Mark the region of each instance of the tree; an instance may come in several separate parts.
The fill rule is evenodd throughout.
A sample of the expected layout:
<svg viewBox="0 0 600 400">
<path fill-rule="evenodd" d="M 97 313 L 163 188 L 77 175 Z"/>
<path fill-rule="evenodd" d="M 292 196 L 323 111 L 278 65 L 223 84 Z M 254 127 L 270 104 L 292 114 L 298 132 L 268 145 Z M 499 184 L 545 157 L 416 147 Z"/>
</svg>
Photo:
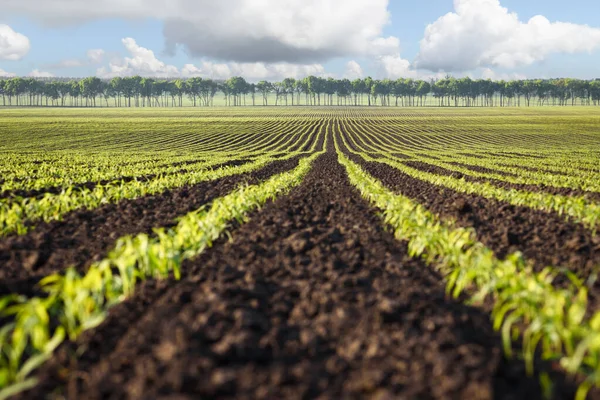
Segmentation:
<svg viewBox="0 0 600 400">
<path fill-rule="evenodd" d="M 2 95 L 3 105 L 4 106 L 6 106 L 6 93 L 7 95 L 6 89 L 7 81 L 3 79 L 0 79 L 0 94 Z"/>
<path fill-rule="evenodd" d="M 341 79 L 337 84 L 336 88 L 336 92 L 338 99 L 338 105 L 341 105 L 341 101 L 343 101 L 345 106 L 346 105 L 347 105 L 348 98 L 349 98 L 352 92 L 353 87 L 351 81 L 347 79 Z"/>
<path fill-rule="evenodd" d="M 592 100 L 594 105 L 600 105 L 600 80 L 595 80 L 591 82 L 590 83 L 590 92 Z"/>
<path fill-rule="evenodd" d="M 270 94 L 273 89 L 273 85 L 269 82 L 263 80 L 263 81 L 258 82 L 256 86 L 257 90 L 262 94 L 263 100 L 263 106 L 268 106 L 268 98 L 269 92 Z"/>
<path fill-rule="evenodd" d="M 370 76 L 364 79 L 364 87 L 363 85 L 364 90 L 364 94 L 366 94 L 368 98 L 368 106 L 371 106 L 371 99 L 372 87 L 374 83 L 374 81 Z"/>
<path fill-rule="evenodd" d="M 366 92 L 366 85 L 364 80 L 360 79 L 355 79 L 352 83 L 352 92 L 354 96 L 354 105 L 358 107 L 358 100 L 360 96 L 360 103 L 362 106 L 363 100 L 362 95 Z"/>
<path fill-rule="evenodd" d="M 248 85 L 245 79 L 241 77 L 232 77 L 225 82 L 226 90 L 229 95 L 233 96 L 234 102 L 233 106 L 237 106 L 241 105 L 240 96 L 245 93 L 247 93 L 247 87 Z"/>
<path fill-rule="evenodd" d="M 288 94 L 291 94 L 292 106 L 294 106 L 294 93 L 296 82 L 297 81 L 293 78 L 287 78 L 282 81 L 283 92 L 286 104 L 287 106 L 288 104 Z"/>
<path fill-rule="evenodd" d="M 299 80 L 287 78 L 277 84 L 264 81 L 251 85 L 242 77 L 233 77 L 225 81 L 214 81 L 197 77 L 188 79 L 160 80 L 146 77 L 134 76 L 124 78 L 116 77 L 110 80 L 90 77 L 76 81 L 57 78 L 0 78 L 1 106 L 13 105 L 22 106 L 66 106 L 69 99 L 72 106 L 96 106 L 96 98 L 105 99 L 98 106 L 132 107 L 132 97 L 135 101 L 133 107 L 146 107 L 183 106 L 183 96 L 187 95 L 192 101 L 194 106 L 212 106 L 217 93 L 222 92 L 228 104 L 235 106 L 246 105 L 248 93 L 252 96 L 252 105 L 256 105 L 257 92 L 262 96 L 262 104 L 267 107 L 270 94 L 275 92 L 277 104 L 301 105 L 301 94 L 305 93 L 306 105 L 334 105 L 335 94 L 338 106 L 364 104 L 365 94 L 369 105 L 390 106 L 393 95 L 396 106 L 425 106 L 430 93 L 437 101 L 439 106 L 519 106 L 523 106 L 570 105 L 600 105 L 600 80 L 590 81 L 570 78 L 502 81 L 474 80 L 468 77 L 458 79 L 448 76 L 442 79 L 428 81 L 403 78 L 393 81 L 386 79 L 376 81 L 369 77 L 355 80 L 327 78 L 312 76 Z M 109 104 L 110 99 L 114 99 L 114 104 Z"/>
<path fill-rule="evenodd" d="M 431 84 L 428 82 L 421 80 L 416 82 L 416 95 L 420 98 L 421 106 L 424 106 L 424 99 L 431 91 Z"/>
<path fill-rule="evenodd" d="M 196 107 L 197 105 L 197 98 L 201 95 L 200 91 L 202 83 L 202 78 L 196 77 L 191 78 L 185 82 L 185 92 L 193 101 L 193 106 Z"/>
</svg>

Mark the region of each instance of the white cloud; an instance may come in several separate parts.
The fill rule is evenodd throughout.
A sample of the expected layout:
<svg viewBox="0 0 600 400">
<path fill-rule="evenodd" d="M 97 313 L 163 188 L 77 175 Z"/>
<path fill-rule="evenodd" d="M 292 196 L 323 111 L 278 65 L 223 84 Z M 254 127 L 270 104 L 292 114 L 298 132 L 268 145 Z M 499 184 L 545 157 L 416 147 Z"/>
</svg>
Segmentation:
<svg viewBox="0 0 600 400">
<path fill-rule="evenodd" d="M 66 59 L 54 64 L 48 64 L 43 67 L 51 70 L 57 69 L 74 68 L 100 64 L 103 60 L 105 55 L 105 51 L 101 49 L 91 49 L 86 52 L 86 59 Z"/>
<path fill-rule="evenodd" d="M 346 69 L 343 77 L 352 80 L 356 79 L 361 78 L 365 75 L 364 74 L 362 67 L 356 61 L 352 60 L 346 64 Z"/>
<path fill-rule="evenodd" d="M 323 66 L 319 64 L 264 63 L 260 62 L 252 63 L 221 63 L 203 60 L 198 66 L 186 63 L 180 71 L 176 66 L 169 65 L 158 59 L 153 51 L 138 45 L 134 39 L 125 37 L 122 41 L 130 56 L 122 59 L 112 59 L 107 67 L 102 67 L 97 70 L 97 75 L 103 77 L 128 76 L 136 75 L 154 77 L 192 77 L 196 76 L 217 79 L 227 79 L 233 76 L 242 76 L 250 81 L 282 79 L 288 77 L 300 78 L 309 75 L 325 76 L 326 72 Z"/>
<path fill-rule="evenodd" d="M 155 18 L 164 21 L 164 35 L 169 49 L 174 51 L 177 45 L 183 45 L 192 56 L 247 63 L 251 62 L 309 64 L 325 61 L 335 57 L 371 55 L 374 51 L 388 54 L 397 43 L 397 38 L 381 38 L 383 28 L 389 21 L 388 0 L 144 0 L 99 0 L 91 1 L 65 0 L 2 0 L 3 13 L 37 17 L 47 24 L 73 24 L 92 19 L 113 18 Z"/>
<path fill-rule="evenodd" d="M 420 44 L 420 50 L 415 63 L 420 68 L 426 68 L 433 71 L 461 71 L 470 70 L 480 67 L 492 67 L 513 68 L 530 64 L 543 60 L 552 53 L 568 53 L 591 52 L 600 48 L 600 29 L 587 26 L 561 22 L 551 22 L 540 14 L 525 22 L 520 21 L 516 13 L 512 13 L 500 5 L 500 0 L 454 0 L 455 11 L 444 15 L 426 28 L 425 35 Z"/>
<path fill-rule="evenodd" d="M 513 80 L 523 80 L 527 79 L 527 75 L 520 73 L 500 73 L 493 70 L 489 68 L 483 68 L 480 72 L 479 76 L 483 79 L 489 79 L 497 81 L 498 80 L 506 80 L 504 81 Z"/>
<path fill-rule="evenodd" d="M 391 36 L 387 38 L 377 38 L 371 41 L 367 54 L 376 57 L 388 55 L 394 55 L 400 53 L 400 39 Z"/>
<path fill-rule="evenodd" d="M 226 79 L 233 76 L 241 76 L 250 81 L 267 80 L 280 80 L 288 77 L 297 78 L 302 78 L 309 75 L 322 76 L 327 75 L 323 66 L 319 64 L 306 64 L 308 65 L 285 63 L 216 63 L 208 61 L 203 61 L 199 67 L 188 64 L 182 69 L 182 76 L 200 76 L 215 79 Z"/>
<path fill-rule="evenodd" d="M 32 70 L 27 76 L 29 77 L 42 78 L 48 78 L 55 77 L 55 75 L 49 72 L 41 71 L 37 69 Z"/>
<path fill-rule="evenodd" d="M 86 52 L 87 59 L 88 61 L 93 64 L 98 64 L 102 62 L 104 58 L 106 52 L 102 49 L 91 49 Z"/>
<path fill-rule="evenodd" d="M 10 26 L 4 24 L 0 24 L 0 60 L 5 60 L 16 61 L 21 59 L 30 51 L 30 41 L 26 36 L 13 30 Z"/>
<path fill-rule="evenodd" d="M 46 66 L 46 68 L 53 69 L 72 68 L 81 67 L 87 64 L 83 61 L 78 59 L 65 59 L 67 60 L 63 60 L 56 64 L 53 64 Z"/>
<path fill-rule="evenodd" d="M 0 69 L 0 77 L 5 78 L 16 77 L 16 74 L 5 71 L 2 69 Z"/>
<path fill-rule="evenodd" d="M 110 62 L 108 68 L 102 67 L 97 70 L 97 75 L 103 77 L 128 76 L 136 75 L 158 77 L 174 77 L 179 76 L 179 70 L 174 66 L 168 65 L 157 59 L 153 51 L 143 47 L 139 46 L 133 38 L 125 38 L 121 41 L 131 56 L 123 59 L 115 59 Z"/>
<path fill-rule="evenodd" d="M 413 78 L 417 76 L 417 72 L 412 69 L 411 64 L 408 60 L 402 58 L 398 55 L 387 55 L 381 57 L 378 61 L 384 74 L 386 78 L 392 79 L 413 77 Z"/>
</svg>

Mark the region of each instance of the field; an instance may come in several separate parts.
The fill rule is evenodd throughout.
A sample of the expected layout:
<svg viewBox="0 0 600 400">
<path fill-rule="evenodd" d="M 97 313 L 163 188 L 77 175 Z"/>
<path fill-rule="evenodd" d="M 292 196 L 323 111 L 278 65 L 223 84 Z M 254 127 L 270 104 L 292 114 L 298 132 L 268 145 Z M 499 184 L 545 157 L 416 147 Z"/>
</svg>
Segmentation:
<svg viewBox="0 0 600 400">
<path fill-rule="evenodd" d="M 106 109 L 0 109 L 0 397 L 31 398 L 402 398 L 600 398 L 600 234 L 600 111 L 592 108 L 401 109 L 395 108 L 269 108 L 138 110 Z"/>
</svg>

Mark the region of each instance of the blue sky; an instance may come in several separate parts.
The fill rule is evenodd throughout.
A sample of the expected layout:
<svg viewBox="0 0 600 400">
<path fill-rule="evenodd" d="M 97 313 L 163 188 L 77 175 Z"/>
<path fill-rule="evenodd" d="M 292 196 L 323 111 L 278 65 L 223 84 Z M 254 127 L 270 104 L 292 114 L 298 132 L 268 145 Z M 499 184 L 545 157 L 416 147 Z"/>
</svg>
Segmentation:
<svg viewBox="0 0 600 400">
<path fill-rule="evenodd" d="M 227 5 L 221 9 L 208 1 L 164 0 L 95 0 L 86 7 L 74 7 L 70 0 L 1 0 L 6 11 L 0 17 L 0 74 L 74 76 L 96 75 L 105 77 L 134 74 L 164 76 L 170 75 L 225 77 L 236 74 L 248 75 L 250 79 L 277 79 L 284 75 L 297 76 L 315 74 L 353 77 L 370 75 L 379 78 L 405 76 L 426 77 L 450 73 L 457 76 L 504 78 L 567 76 L 585 78 L 600 78 L 600 1 L 572 0 L 567 3 L 556 0 L 428 0 L 427 5 L 401 0 L 274 0 L 261 2 L 271 7 L 254 10 L 251 0 L 223 0 Z M 243 10 L 229 20 L 228 9 Z M 544 16 L 534 24 L 527 23 L 534 16 Z M 384 23 L 386 11 L 391 15 L 389 23 Z M 145 8 L 130 4 L 153 3 Z M 428 35 L 425 28 L 430 24 L 433 32 Z M 320 8 L 322 3 L 328 3 L 328 8 Z M 323 30 L 323 34 L 315 35 L 315 31 Z"/>
</svg>

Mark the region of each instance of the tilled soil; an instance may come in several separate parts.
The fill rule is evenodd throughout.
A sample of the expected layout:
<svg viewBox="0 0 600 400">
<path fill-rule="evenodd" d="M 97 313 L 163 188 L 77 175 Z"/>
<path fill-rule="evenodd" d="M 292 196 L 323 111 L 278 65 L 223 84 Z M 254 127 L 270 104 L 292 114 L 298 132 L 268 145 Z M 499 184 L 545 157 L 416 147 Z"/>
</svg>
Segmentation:
<svg viewBox="0 0 600 400">
<path fill-rule="evenodd" d="M 159 195 L 148 196 L 107 205 L 91 210 L 77 210 L 65 216 L 63 220 L 40 224 L 32 231 L 26 235 L 9 237 L 0 240 L 0 294 L 15 293 L 30 295 L 35 294 L 35 286 L 41 277 L 73 265 L 82 271 L 93 262 L 104 257 L 119 237 L 143 233 L 151 234 L 153 228 L 175 226 L 178 218 L 209 203 L 215 198 L 225 195 L 243 183 L 255 184 L 282 172 L 290 170 L 297 166 L 300 156 L 283 161 L 276 161 L 261 169 L 246 174 L 236 175 L 167 191 Z"/>
<path fill-rule="evenodd" d="M 503 258 L 512 252 L 521 251 L 528 260 L 532 261 L 538 270 L 550 265 L 568 268 L 584 279 L 596 272 L 594 268 L 600 265 L 600 235 L 595 235 L 581 224 L 567 221 L 564 217 L 557 214 L 544 212 L 525 207 L 520 207 L 492 199 L 461 193 L 413 178 L 390 166 L 379 162 L 367 162 L 361 157 L 353 155 L 344 149 L 346 154 L 366 171 L 390 189 L 414 200 L 442 218 L 455 220 L 458 226 L 475 228 L 478 240 L 494 251 L 499 258 Z"/>
<path fill-rule="evenodd" d="M 352 187 L 332 148 L 317 160 L 302 185 L 253 214 L 251 220 L 233 232 L 233 241 L 221 241 L 201 256 L 184 264 L 182 281 L 147 282 L 135 297 L 114 308 L 102 326 L 84 334 L 76 344 L 64 345 L 38 375 L 42 384 L 21 398 L 41 398 L 49 393 L 73 399 L 171 399 L 224 398 L 247 399 L 371 398 L 381 399 L 452 398 L 475 399 L 541 398 L 537 378 L 527 378 L 521 362 L 504 360 L 498 335 L 494 333 L 487 313 L 446 298 L 443 279 L 430 267 L 408 256 L 406 246 L 386 231 L 376 212 Z M 571 387 L 561 385 L 561 376 L 557 376 L 556 398 L 572 397 Z M 74 356 L 77 349 L 87 349 L 80 358 Z"/>
</svg>

